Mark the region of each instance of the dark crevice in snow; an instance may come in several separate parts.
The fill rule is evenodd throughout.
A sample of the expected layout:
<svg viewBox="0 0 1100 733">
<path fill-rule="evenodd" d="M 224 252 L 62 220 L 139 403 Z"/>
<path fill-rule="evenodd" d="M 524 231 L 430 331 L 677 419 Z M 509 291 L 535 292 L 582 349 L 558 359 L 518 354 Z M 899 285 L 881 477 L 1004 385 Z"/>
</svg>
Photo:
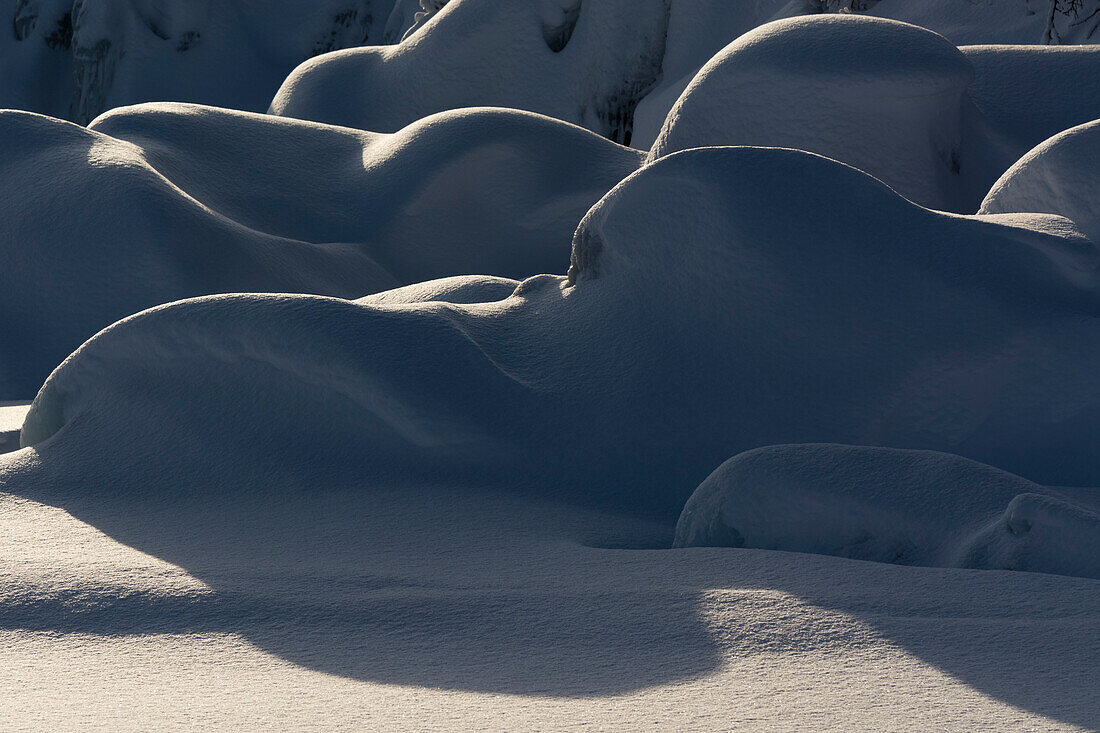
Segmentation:
<svg viewBox="0 0 1100 733">
<path fill-rule="evenodd" d="M 44 41 L 49 48 L 53 50 L 68 50 L 72 48 L 73 34 L 73 20 L 71 12 L 66 12 L 60 17 L 54 30 L 45 36 Z"/>
<path fill-rule="evenodd" d="M 578 0 L 575 5 L 562 9 L 561 22 L 556 25 L 544 24 L 542 29 L 544 39 L 549 49 L 555 53 L 561 52 L 567 45 L 572 36 L 580 17 L 582 2 Z"/>
<path fill-rule="evenodd" d="M 30 0 L 18 0 L 15 6 L 13 17 L 13 29 L 14 35 L 17 40 L 24 40 L 31 35 L 37 23 L 38 15 L 38 7 Z"/>
</svg>

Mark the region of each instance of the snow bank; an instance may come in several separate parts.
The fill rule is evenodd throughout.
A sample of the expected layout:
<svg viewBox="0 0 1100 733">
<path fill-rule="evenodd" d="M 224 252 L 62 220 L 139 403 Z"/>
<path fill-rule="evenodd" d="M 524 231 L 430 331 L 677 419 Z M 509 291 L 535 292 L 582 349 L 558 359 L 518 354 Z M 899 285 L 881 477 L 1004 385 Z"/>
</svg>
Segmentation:
<svg viewBox="0 0 1100 733">
<path fill-rule="evenodd" d="M 942 37 L 911 25 L 851 15 L 798 17 L 768 24 L 744 35 L 717 54 L 693 79 L 670 112 L 651 153 L 651 158 L 694 147 L 731 144 L 788 147 L 811 151 L 848 163 L 879 178 L 913 201 L 936 208 L 954 209 L 958 201 L 962 100 L 972 73 L 964 55 Z"/>
<path fill-rule="evenodd" d="M 451 2 L 398 46 L 352 49 L 308 60 L 289 76 L 271 104 L 271 111 L 280 115 L 380 131 L 394 131 L 426 115 L 453 108 L 488 105 L 530 110 L 579 124 L 619 142 L 629 143 L 635 106 L 660 79 L 671 0 L 514 0 L 460 0 Z"/>
<path fill-rule="evenodd" d="M 0 34 L 0 63 L 6 72 L 0 83 L 0 107 L 21 108 L 85 123 L 107 108 L 147 101 L 188 101 L 262 112 L 286 75 L 302 60 L 329 51 L 381 41 L 393 0 L 152 0 L 16 0 L 11 18 L 12 33 Z"/>
<path fill-rule="evenodd" d="M 97 484 L 109 472 L 112 484 L 147 491 L 143 466 L 170 460 L 175 469 L 158 478 L 158 492 L 198 485 L 228 492 L 253 485 L 256 466 L 306 482 L 440 481 L 489 483 L 521 477 L 530 491 L 676 516 L 693 488 L 729 454 L 767 444 L 822 441 L 948 450 L 1052 484 L 1097 483 L 1100 329 L 1096 249 L 1065 219 L 1042 214 L 960 218 L 922 209 L 856 169 L 808 153 L 780 149 L 714 148 L 673 153 L 626 179 L 589 212 L 576 233 L 569 279 L 541 276 L 524 281 L 509 297 L 481 303 L 400 302 L 400 296 L 357 303 L 304 296 L 224 296 L 180 303 L 139 314 L 100 333 L 57 369 L 42 388 L 23 429 L 23 442 L 65 457 L 102 441 L 125 446 L 132 459 L 82 458 L 71 480 Z M 314 416 L 300 452 L 281 451 L 291 413 L 299 435 L 301 414 Z"/>
<path fill-rule="evenodd" d="M 354 298 L 407 283 L 470 272 L 517 277 L 566 268 L 569 238 L 583 212 L 639 163 L 640 155 L 581 129 L 533 114 L 503 110 L 468 110 L 427 118 L 393 135 L 381 135 L 261 115 L 184 105 L 152 105 L 118 110 L 96 120 L 90 130 L 34 114 L 0 113 L 0 197 L 7 213 L 0 225 L 0 249 L 5 263 L 0 278 L 0 397 L 32 394 L 54 366 L 84 340 L 116 320 L 156 304 L 216 292 L 307 292 Z"/>
<path fill-rule="evenodd" d="M 1052 490 L 986 465 L 945 453 L 817 444 L 774 446 L 745 452 L 727 461 L 702 483 L 686 504 L 677 526 L 675 547 L 712 546 L 747 547 L 834 555 L 856 559 L 912 565 L 1019 570 L 1100 578 L 1100 490 Z"/>
<path fill-rule="evenodd" d="M 980 213 L 1041 212 L 1058 214 L 1073 220 L 1081 230 L 1100 246 L 1100 209 L 1096 206 L 1100 192 L 1100 175 L 1095 167 L 1100 158 L 1100 120 L 1070 129 L 1051 138 L 1027 154 L 1005 173 L 992 188 L 982 205 Z"/>
</svg>

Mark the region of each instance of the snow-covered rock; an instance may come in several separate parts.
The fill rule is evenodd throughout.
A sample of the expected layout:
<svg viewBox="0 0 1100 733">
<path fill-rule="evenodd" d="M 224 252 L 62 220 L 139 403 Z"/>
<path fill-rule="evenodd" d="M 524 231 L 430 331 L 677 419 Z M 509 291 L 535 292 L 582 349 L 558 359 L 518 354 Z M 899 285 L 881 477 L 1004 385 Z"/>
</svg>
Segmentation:
<svg viewBox="0 0 1100 733">
<path fill-rule="evenodd" d="M 428 279 L 471 272 L 514 277 L 566 269 L 571 234 L 586 209 L 639 164 L 641 154 L 564 123 L 528 113 L 504 110 L 469 110 L 430 117 L 390 136 L 254 114 L 185 105 L 154 105 L 120 109 L 96 120 L 90 129 L 19 111 L 0 114 L 0 194 L 6 214 L 0 223 L 0 315 L 0 397 L 31 395 L 61 359 L 101 328 L 142 309 L 177 299 L 219 292 L 305 292 L 352 298 Z"/>
<path fill-rule="evenodd" d="M 175 473 L 158 477 L 158 491 L 197 485 L 227 491 L 252 484 L 253 462 L 298 481 L 370 484 L 391 479 L 491 483 L 522 478 L 527 490 L 676 517 L 693 488 L 728 455 L 763 445 L 815 441 L 947 450 L 1053 485 L 1100 483 L 1099 442 L 1100 283 L 1096 248 L 1064 218 L 1041 214 L 962 217 L 922 209 L 856 169 L 805 152 L 754 148 L 705 148 L 668 155 L 626 179 L 588 213 L 575 236 L 570 276 L 530 278 L 505 299 L 493 288 L 484 303 L 349 301 L 302 296 L 223 296 L 179 303 L 139 314 L 100 333 L 57 369 L 42 388 L 23 428 L 23 442 L 58 455 L 98 455 L 97 444 L 117 446 L 77 465 L 58 458 L 46 479 L 143 487 L 148 478 L 142 466 L 162 465 L 168 450 Z M 278 451 L 290 415 L 315 415 L 300 452 Z"/>
<path fill-rule="evenodd" d="M 866 447 L 808 444 L 767 447 L 745 452 L 727 461 L 702 483 L 687 502 L 678 523 L 675 542 L 677 547 L 710 546 L 744 547 L 835 555 L 855 559 L 913 565 L 1017 570 L 1100 577 L 1100 489 L 1050 489 L 989 466 L 944 453 Z"/>
</svg>

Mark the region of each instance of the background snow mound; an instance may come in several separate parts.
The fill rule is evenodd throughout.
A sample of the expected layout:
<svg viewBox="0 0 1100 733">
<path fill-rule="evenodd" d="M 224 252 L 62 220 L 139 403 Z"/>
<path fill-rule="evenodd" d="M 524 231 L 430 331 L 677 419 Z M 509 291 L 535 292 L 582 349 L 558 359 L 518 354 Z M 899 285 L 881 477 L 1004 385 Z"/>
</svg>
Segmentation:
<svg viewBox="0 0 1100 733">
<path fill-rule="evenodd" d="M 113 321 L 162 302 L 218 292 L 306 292 L 356 298 L 397 285 L 469 272 L 513 276 L 565 269 L 569 238 L 586 209 L 639 164 L 641 154 L 615 145 L 582 129 L 533 114 L 506 110 L 466 110 L 427 118 L 391 136 L 265 116 L 187 105 L 147 105 L 117 110 L 97 120 L 90 130 L 29 113 L 0 113 L 0 194 L 9 213 L 0 224 L 0 247 L 6 264 L 0 275 L 0 395 L 31 395 L 51 369 L 81 342 Z"/>
<path fill-rule="evenodd" d="M 768 447 L 742 453 L 723 464 L 702 483 L 685 505 L 677 526 L 675 546 L 731 546 L 805 552 L 900 564 L 1018 570 L 1100 577 L 1100 489 L 1049 489 L 997 469 L 946 453 L 832 445 L 789 445 Z"/>
<path fill-rule="evenodd" d="M 1100 160 L 1100 120 L 1076 127 L 1056 135 L 1038 146 L 1022 158 L 999 179 L 983 202 L 979 213 L 1040 212 L 1059 214 L 1073 220 L 1095 243 L 1100 244 L 1100 177 L 1096 162 Z"/>
<path fill-rule="evenodd" d="M 973 71 L 959 50 L 937 34 L 911 25 L 852 15 L 827 15 L 778 20 L 746 34 L 717 54 L 694 78 L 670 112 L 650 155 L 655 158 L 688 148 L 728 144 L 789 147 L 811 151 L 849 163 L 877 177 L 917 203 L 950 211 L 958 208 L 962 102 Z"/>
<path fill-rule="evenodd" d="M 451 3 L 398 46 L 350 50 L 313 59 L 301 65 L 287 79 L 270 106 L 275 114 L 373 130 L 392 131 L 429 114 L 457 107 L 489 105 L 531 110 L 584 126 L 617 142 L 630 143 L 635 106 L 660 79 L 671 0 L 585 0 L 582 4 L 536 0 L 461 0 Z M 547 42 L 546 19 L 555 8 L 560 21 L 573 6 L 580 8 L 568 43 L 556 50 Z"/>
<path fill-rule="evenodd" d="M 1099 391 L 1093 366 L 1100 355 L 1100 309 L 1095 248 L 1059 217 L 958 217 L 922 209 L 856 169 L 797 150 L 707 147 L 673 154 L 628 177 L 589 212 L 577 232 L 571 281 L 546 275 L 529 279 L 505 299 L 479 303 L 420 302 L 416 293 L 351 302 L 298 296 L 233 296 L 187 302 L 147 312 L 100 333 L 54 372 L 39 394 L 23 431 L 24 442 L 60 455 L 100 434 L 138 454 L 131 466 L 171 449 L 180 474 L 161 477 L 158 487 L 254 485 L 255 468 L 321 482 L 330 475 L 366 486 L 393 476 L 485 484 L 521 476 L 530 491 L 676 516 L 693 487 L 731 453 L 774 443 L 825 441 L 950 450 L 1054 484 L 1097 482 Z M 108 470 L 115 485 L 143 491 L 145 476 L 94 460 L 81 464 L 89 480 Z M 289 454 L 274 447 L 303 432 L 305 414 L 310 449 Z M 198 458 L 213 445 L 225 461 Z"/>
</svg>

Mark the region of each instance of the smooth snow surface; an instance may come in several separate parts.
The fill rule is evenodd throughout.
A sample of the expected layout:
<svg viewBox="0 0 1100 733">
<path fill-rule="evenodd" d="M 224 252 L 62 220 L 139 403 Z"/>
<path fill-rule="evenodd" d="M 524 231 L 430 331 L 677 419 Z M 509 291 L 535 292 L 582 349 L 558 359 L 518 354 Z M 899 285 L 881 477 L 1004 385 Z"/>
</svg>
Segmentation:
<svg viewBox="0 0 1100 733">
<path fill-rule="evenodd" d="M 1051 490 L 991 467 L 944 453 L 811 444 L 767 447 L 746 452 L 726 462 L 702 483 L 686 504 L 677 526 L 675 546 L 730 546 L 819 553 L 873 561 L 920 565 L 1037 571 L 1100 578 L 1100 490 Z"/>
<path fill-rule="evenodd" d="M 471 273 L 518 277 L 565 268 L 572 231 L 587 208 L 639 164 L 642 155 L 563 122 L 512 110 L 468 110 L 429 117 L 397 133 L 386 135 L 205 107 L 160 104 L 121 109 L 97 119 L 88 130 L 47 117 L 18 112 L 0 112 L 0 195 L 13 215 L 0 222 L 0 344 L 0 398 L 33 394 L 55 364 L 100 329 L 143 308 L 190 296 L 237 291 L 304 292 L 352 298 L 432 278 Z"/>
<path fill-rule="evenodd" d="M 1100 726 L 1094 695 L 1095 642 L 1100 630 L 1100 581 L 1039 574 L 904 567 L 790 553 L 730 549 L 632 550 L 622 545 L 668 543 L 672 528 L 545 501 L 446 487 L 337 488 L 310 481 L 288 492 L 277 471 L 250 475 L 229 492 L 168 499 L 158 489 L 158 478 L 176 471 L 174 461 L 152 471 L 142 492 L 76 481 L 27 499 L 0 493 L 0 549 L 8 575 L 0 591 L 0 685 L 9 692 L 0 708 L 3 729 L 95 729 L 556 730 L 909 730 L 1088 731 Z M 58 447 L 0 457 L 0 481 L 9 488 L 23 476 L 64 460 Z"/>
</svg>

